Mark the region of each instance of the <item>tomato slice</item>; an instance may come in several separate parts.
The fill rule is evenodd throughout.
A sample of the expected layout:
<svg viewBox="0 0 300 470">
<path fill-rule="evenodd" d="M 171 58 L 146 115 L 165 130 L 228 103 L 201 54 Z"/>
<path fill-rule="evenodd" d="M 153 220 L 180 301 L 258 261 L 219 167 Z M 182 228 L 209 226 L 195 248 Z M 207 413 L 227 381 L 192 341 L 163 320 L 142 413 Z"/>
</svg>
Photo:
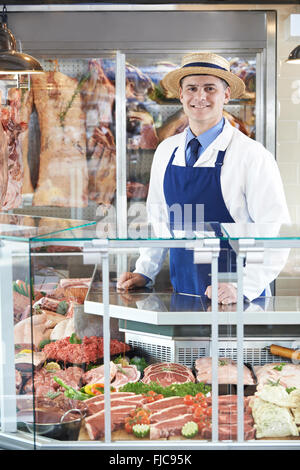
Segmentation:
<svg viewBox="0 0 300 470">
<path fill-rule="evenodd" d="M 148 414 L 146 410 L 141 409 L 139 410 L 135 413 L 136 418 L 137 417 L 148 417 Z"/>
<path fill-rule="evenodd" d="M 195 408 L 194 411 L 193 416 L 196 417 L 200 418 L 201 417 L 204 415 L 204 411 L 202 407 L 198 405 L 199 406 Z"/>
<path fill-rule="evenodd" d="M 200 392 L 196 394 L 195 397 L 196 401 L 202 402 L 201 401 L 205 400 L 205 395 L 202 393 Z"/>
<path fill-rule="evenodd" d="M 164 398 L 164 395 L 160 394 L 158 394 L 155 396 L 155 400 L 159 400 Z"/>
<path fill-rule="evenodd" d="M 155 401 L 155 398 L 152 396 L 148 396 L 147 398 L 146 396 L 146 401 L 147 403 L 151 403 Z"/>
<path fill-rule="evenodd" d="M 184 398 L 184 404 L 189 405 L 193 405 L 194 403 L 194 397 L 191 395 L 186 395 Z"/>
<path fill-rule="evenodd" d="M 207 408 L 208 406 L 208 404 L 206 400 L 204 400 L 204 401 L 200 403 L 200 406 L 203 408 Z"/>
<path fill-rule="evenodd" d="M 126 422 L 125 424 L 125 428 L 126 432 L 130 434 L 131 432 L 132 434 L 132 430 L 133 424 L 129 422 Z"/>
<path fill-rule="evenodd" d="M 150 423 L 150 421 L 149 417 L 145 416 L 143 416 L 139 422 L 141 424 L 145 424 L 149 425 Z"/>
</svg>

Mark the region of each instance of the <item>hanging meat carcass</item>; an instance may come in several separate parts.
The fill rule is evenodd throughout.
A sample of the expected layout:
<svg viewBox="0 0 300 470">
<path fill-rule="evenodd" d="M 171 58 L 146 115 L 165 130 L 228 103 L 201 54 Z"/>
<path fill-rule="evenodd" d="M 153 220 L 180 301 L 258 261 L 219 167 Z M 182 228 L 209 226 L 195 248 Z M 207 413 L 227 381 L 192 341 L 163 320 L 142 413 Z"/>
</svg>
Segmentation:
<svg viewBox="0 0 300 470">
<path fill-rule="evenodd" d="M 108 127 L 113 123 L 113 107 L 115 99 L 115 87 L 107 77 L 102 67 L 101 59 L 91 59 L 89 62 L 89 69 L 88 74 L 81 88 L 81 94 L 83 107 L 86 117 L 87 147 L 87 152 L 88 156 L 92 156 L 95 145 L 93 138 L 93 136 L 95 129 L 103 126 Z"/>
<path fill-rule="evenodd" d="M 113 121 L 113 107 L 115 99 L 115 88 L 104 72 L 102 67 L 102 63 L 100 59 L 94 59 L 89 61 L 89 77 L 85 82 L 81 90 L 81 94 L 83 102 L 83 108 L 86 114 L 87 148 L 88 161 L 89 183 L 89 198 L 99 204 L 110 205 L 114 197 L 116 188 L 116 157 L 115 140 L 110 127 Z"/>
<path fill-rule="evenodd" d="M 85 115 L 83 111 L 80 92 L 82 81 L 69 77 L 58 71 L 52 71 L 32 76 L 33 101 L 37 111 L 39 121 L 41 145 L 39 171 L 37 186 L 33 199 L 33 206 L 87 207 L 88 202 L 88 178 L 86 156 L 85 125 Z"/>
<path fill-rule="evenodd" d="M 31 115 L 33 108 L 33 97 L 32 90 L 24 89 L 18 89 L 17 91 L 20 95 L 20 119 L 22 123 L 26 123 L 26 127 L 24 131 L 20 134 L 20 142 L 22 158 L 23 166 L 23 177 L 22 194 L 32 194 L 34 191 L 33 185 L 31 179 L 31 174 L 29 162 L 28 158 L 29 140 L 29 124 Z"/>
<path fill-rule="evenodd" d="M 6 106 L 2 106 L 1 111 L 1 122 L 7 139 L 8 153 L 8 163 L 7 170 L 8 172 L 7 187 L 6 193 L 3 199 L 2 210 L 8 210 L 13 209 L 21 206 L 22 202 L 22 189 L 24 172 L 23 167 L 20 136 L 27 128 L 27 124 L 21 121 L 20 115 L 21 99 L 20 89 L 10 89 L 8 95 L 8 101 Z"/>
<path fill-rule="evenodd" d="M 1 211 L 7 191 L 8 181 L 8 138 L 4 130 L 2 123 L 0 123 L 0 209 Z"/>
<path fill-rule="evenodd" d="M 96 128 L 92 137 L 92 138 L 95 143 L 94 150 L 91 158 L 89 161 L 89 198 L 99 204 L 110 205 L 114 197 L 116 188 L 116 154 L 114 138 L 110 130 L 105 127 L 100 128 Z"/>
</svg>

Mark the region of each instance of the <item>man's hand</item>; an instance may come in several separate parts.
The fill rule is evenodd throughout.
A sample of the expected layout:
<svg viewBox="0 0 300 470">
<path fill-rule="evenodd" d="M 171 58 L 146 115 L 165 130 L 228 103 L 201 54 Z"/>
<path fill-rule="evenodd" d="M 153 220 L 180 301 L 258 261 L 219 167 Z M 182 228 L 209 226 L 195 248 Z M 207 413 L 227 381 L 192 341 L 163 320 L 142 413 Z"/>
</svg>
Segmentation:
<svg viewBox="0 0 300 470">
<path fill-rule="evenodd" d="M 124 272 L 120 277 L 117 283 L 117 289 L 124 290 L 128 290 L 133 289 L 136 287 L 142 287 L 146 285 L 147 281 L 140 273 Z"/>
<path fill-rule="evenodd" d="M 219 283 L 218 286 L 218 303 L 226 305 L 234 303 L 238 302 L 237 301 L 237 290 L 232 284 L 228 283 Z M 205 294 L 210 300 L 212 297 L 212 286 L 208 286 L 205 292 Z"/>
</svg>

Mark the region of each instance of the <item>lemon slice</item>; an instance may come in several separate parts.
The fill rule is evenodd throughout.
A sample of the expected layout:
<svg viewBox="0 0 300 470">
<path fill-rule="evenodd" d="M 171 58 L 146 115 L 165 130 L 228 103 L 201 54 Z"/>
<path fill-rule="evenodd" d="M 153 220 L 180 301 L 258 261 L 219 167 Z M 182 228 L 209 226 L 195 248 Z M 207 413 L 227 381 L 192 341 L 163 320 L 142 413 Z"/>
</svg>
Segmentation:
<svg viewBox="0 0 300 470">
<path fill-rule="evenodd" d="M 56 370 L 61 370 L 60 365 L 55 362 L 51 362 L 47 363 L 44 367 L 47 371 Z"/>
</svg>

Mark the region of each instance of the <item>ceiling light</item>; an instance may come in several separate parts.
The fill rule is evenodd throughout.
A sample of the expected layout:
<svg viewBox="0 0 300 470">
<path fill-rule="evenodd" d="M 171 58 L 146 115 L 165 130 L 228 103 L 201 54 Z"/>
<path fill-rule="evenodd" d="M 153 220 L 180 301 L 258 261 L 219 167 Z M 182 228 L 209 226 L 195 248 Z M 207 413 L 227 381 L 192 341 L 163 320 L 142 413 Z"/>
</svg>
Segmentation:
<svg viewBox="0 0 300 470">
<path fill-rule="evenodd" d="M 300 64 L 300 45 L 299 45 L 293 49 L 290 53 L 286 62 L 287 63 Z"/>
<path fill-rule="evenodd" d="M 4 5 L 1 17 L 0 34 L 0 75 L 17 74 L 25 74 L 42 73 L 43 71 L 42 67 L 38 61 L 30 55 L 16 51 L 16 40 L 12 33 L 7 26 L 7 11 Z"/>
</svg>

